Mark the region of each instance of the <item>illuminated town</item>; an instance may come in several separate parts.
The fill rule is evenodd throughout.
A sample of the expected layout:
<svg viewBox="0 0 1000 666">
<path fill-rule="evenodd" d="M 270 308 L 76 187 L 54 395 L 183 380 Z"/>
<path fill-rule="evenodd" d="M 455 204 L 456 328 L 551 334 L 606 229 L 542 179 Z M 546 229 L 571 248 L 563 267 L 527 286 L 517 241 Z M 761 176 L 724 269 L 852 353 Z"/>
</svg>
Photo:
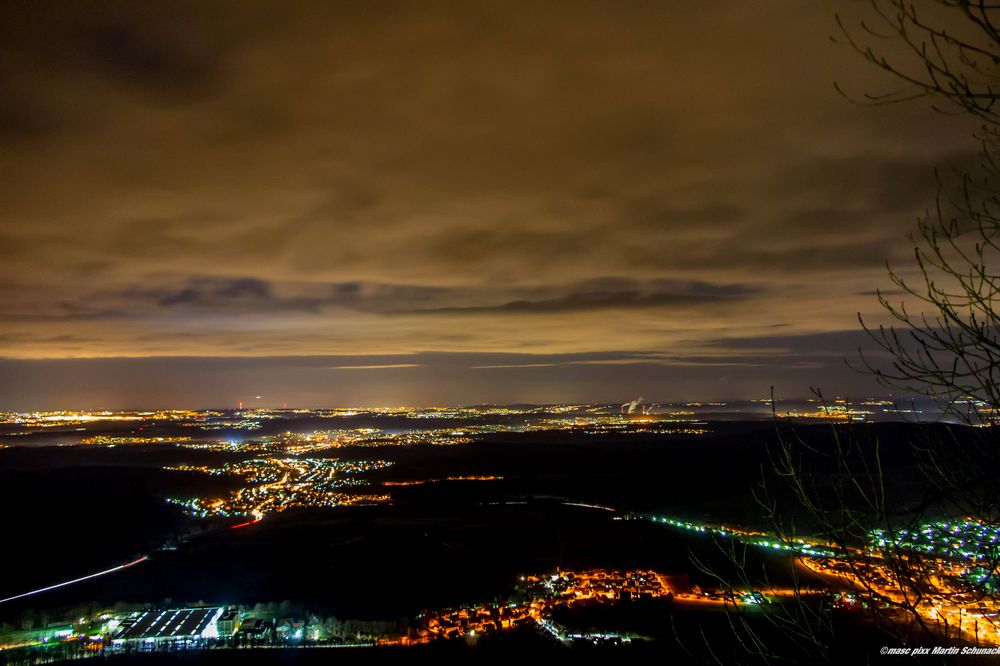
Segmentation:
<svg viewBox="0 0 1000 666">
<path fill-rule="evenodd" d="M 258 521 L 268 514 L 298 507 L 330 507 L 376 503 L 389 501 L 389 496 L 381 494 L 347 493 L 342 491 L 369 485 L 358 477 L 364 473 L 383 468 L 391 464 L 384 461 L 340 461 L 333 459 L 288 458 L 257 458 L 238 463 L 228 463 L 220 468 L 180 466 L 166 468 L 174 471 L 199 472 L 214 475 L 229 475 L 239 477 L 248 484 L 228 496 L 219 498 L 170 499 L 197 517 L 221 516 L 251 516 Z"/>
<path fill-rule="evenodd" d="M 627 642 L 631 640 L 630 635 L 611 632 L 572 632 L 552 619 L 553 610 L 591 602 L 606 603 L 627 602 L 631 600 L 663 599 L 672 600 L 676 597 L 661 575 L 653 571 L 621 571 L 587 570 L 583 571 L 560 571 L 546 575 L 532 575 L 520 576 L 518 584 L 520 602 L 480 605 L 427 613 L 422 616 L 416 636 L 398 638 L 386 637 L 379 640 L 384 643 L 412 644 L 440 639 L 475 637 L 517 628 L 529 622 L 564 643 L 579 641 L 600 641 Z M 678 599 L 699 599 L 697 595 L 677 594 Z"/>
<path fill-rule="evenodd" d="M 823 540 L 782 537 L 717 525 L 707 525 L 660 516 L 636 516 L 680 529 L 709 534 L 757 547 L 792 552 L 800 565 L 822 576 L 833 590 L 840 590 L 846 604 L 860 598 L 870 599 L 869 603 L 889 607 L 889 603 L 911 606 L 922 618 L 940 628 L 944 635 L 952 634 L 978 644 L 1000 645 L 1000 596 L 998 592 L 996 564 L 1000 551 L 1000 527 L 971 519 L 926 523 L 913 530 L 901 529 L 891 536 L 881 529 L 871 531 L 868 543 L 848 548 L 838 548 Z M 906 564 L 907 577 L 900 576 L 900 556 Z M 920 589 L 913 585 L 914 579 L 921 583 Z"/>
<path fill-rule="evenodd" d="M 559 611 L 592 605 L 621 605 L 656 600 L 674 604 L 738 609 L 785 603 L 815 595 L 832 597 L 842 609 L 857 604 L 861 587 L 873 587 L 888 598 L 897 599 L 890 574 L 880 567 L 881 552 L 888 544 L 883 535 L 874 533 L 870 551 L 861 560 L 848 563 L 820 543 L 796 538 L 792 544 L 764 533 L 707 525 L 662 516 L 626 514 L 621 519 L 647 521 L 703 535 L 737 540 L 764 549 L 792 551 L 803 566 L 848 584 L 827 589 L 768 588 L 710 591 L 687 585 L 677 588 L 665 574 L 649 570 L 561 570 L 545 574 L 522 574 L 515 582 L 515 590 L 508 600 L 423 611 L 410 623 L 342 621 L 309 613 L 284 617 L 280 611 L 240 606 L 171 608 L 120 612 L 107 610 L 42 629 L 9 632 L 1 636 L 1 649 L 15 655 L 40 650 L 70 658 L 103 653 L 273 645 L 305 648 L 335 645 L 413 646 L 457 638 L 466 642 L 526 626 L 569 646 L 577 643 L 623 645 L 644 636 L 622 631 L 574 629 L 559 622 Z M 997 613 L 996 600 L 962 598 L 961 581 L 976 571 L 975 563 L 994 551 L 998 532 L 979 523 L 968 522 L 928 524 L 913 534 L 900 534 L 899 546 L 936 555 L 938 590 L 920 610 L 929 619 L 954 623 L 954 632 L 984 646 L 1000 644 L 1000 633 L 994 623 Z M 254 471 L 232 470 L 264 481 L 291 471 Z M 300 474 L 330 477 L 342 470 L 320 467 Z"/>
<path fill-rule="evenodd" d="M 30 437 L 33 432 L 57 430 L 74 433 L 60 440 L 60 445 L 116 446 L 171 443 L 210 448 L 241 447 L 245 450 L 279 450 L 293 446 L 292 453 L 350 446 L 366 446 L 467 443 L 477 435 L 501 432 L 584 430 L 597 434 L 615 432 L 670 432 L 703 434 L 707 418 L 714 421 L 721 413 L 728 419 L 769 419 L 775 417 L 795 421 L 874 422 L 920 416 L 924 412 L 909 403 L 870 399 L 853 402 L 837 397 L 828 403 L 813 399 L 772 404 L 769 399 L 738 402 L 698 402 L 645 405 L 626 412 L 616 405 L 584 404 L 509 407 L 490 405 L 463 407 L 418 407 L 315 409 L 273 408 L 210 410 L 0 412 L 0 426 L 14 426 L 4 437 Z M 223 431 L 246 433 L 239 441 L 184 434 L 103 434 L 74 436 L 110 424 L 140 422 L 156 427 L 175 426 L 208 434 Z M 292 422 L 305 419 L 338 422 L 348 419 L 372 419 L 374 425 L 349 428 L 318 428 L 305 433 L 289 431 L 259 434 L 266 424 Z M 420 424 L 409 428 L 381 428 L 374 424 L 379 420 L 401 420 Z M 450 421 L 460 424 L 453 427 L 426 427 L 425 422 Z"/>
<path fill-rule="evenodd" d="M 333 645 L 418 645 L 443 640 L 457 639 L 468 640 L 529 626 L 568 645 L 576 642 L 626 644 L 638 636 L 611 631 L 577 631 L 562 625 L 554 617 L 556 611 L 595 604 L 612 605 L 657 600 L 672 603 L 729 607 L 766 604 L 791 594 L 792 590 L 746 591 L 736 595 L 672 589 L 664 575 L 650 570 L 588 570 L 521 575 L 515 582 L 515 593 L 505 601 L 421 612 L 412 623 L 344 622 L 306 612 L 298 617 L 281 617 L 279 613 L 234 606 L 140 610 L 125 612 L 102 611 L 42 630 L 13 632 L 3 636 L 2 650 L 46 649 L 72 656 L 84 656 L 97 652 L 107 653 L 164 650 L 218 648 L 252 644 L 318 647 Z"/>
<path fill-rule="evenodd" d="M 338 511 L 398 505 L 401 493 L 427 491 L 486 493 L 473 505 L 494 506 L 520 502 L 503 496 L 522 473 L 485 466 L 457 467 L 442 473 L 433 465 L 412 473 L 396 456 L 446 455 L 512 441 L 574 441 L 583 446 L 615 448 L 661 441 L 666 455 L 675 441 L 698 447 L 728 438 L 727 429 L 777 418 L 792 423 L 876 424 L 899 418 L 897 404 L 884 399 L 836 400 L 829 409 L 812 399 L 775 407 L 767 400 L 649 405 L 635 401 L 618 405 L 480 406 L 457 408 L 173 410 L 140 412 L 42 412 L 2 415 L 4 451 L 29 453 L 53 446 L 76 450 L 81 455 L 127 455 L 141 461 L 146 452 L 177 461 L 155 465 L 170 479 L 173 474 L 194 490 L 166 493 L 158 500 L 196 522 L 164 540 L 169 550 L 181 547 L 194 535 L 249 527 L 298 510 Z M 892 534 L 872 532 L 870 542 L 845 548 L 808 535 L 776 536 L 764 529 L 720 520 L 714 523 L 616 506 L 614 502 L 588 500 L 586 494 L 602 490 L 600 483 L 582 489 L 561 503 L 608 512 L 617 521 L 649 523 L 725 543 L 737 543 L 790 557 L 824 583 L 815 586 L 831 594 L 881 597 L 898 605 L 915 593 L 893 575 L 893 552 L 918 554 L 931 573 L 914 610 L 930 622 L 946 625 L 945 632 L 984 644 L 996 644 L 1000 636 L 995 624 L 998 607 L 990 564 L 999 534 L 987 524 L 969 520 L 932 522 Z M 732 602 L 753 603 L 753 593 L 767 590 L 747 590 L 725 597 Z M 422 641 L 454 633 L 427 626 Z M 557 470 L 574 460 L 559 453 L 552 459 Z M 692 598 L 689 590 L 671 589 L 674 600 Z M 19 598 L 26 591 L 13 588 L 10 597 Z M 453 627 L 441 616 L 436 627 Z M 533 623 L 543 616 L 537 603 Z M 156 551 L 136 553 L 138 561 Z M 985 588 L 989 597 L 973 595 Z"/>
<path fill-rule="evenodd" d="M 0 6 L 0 666 L 38 666 L 85 660 L 119 666 L 213 666 L 403 660 L 417 663 L 870 664 L 923 656 L 946 665 L 1000 655 L 1000 2 L 953 0 L 705 2 L 240 2 L 39 2 L 16 0 Z"/>
<path fill-rule="evenodd" d="M 0 425 L 16 425 L 28 428 L 52 428 L 104 422 L 167 422 L 189 427 L 257 429 L 266 421 L 307 418 L 340 419 L 360 416 L 425 420 L 448 420 L 472 418 L 522 418 L 521 424 L 539 427 L 581 424 L 621 424 L 623 415 L 635 421 L 690 423 L 695 417 L 729 409 L 749 417 L 772 414 L 771 399 L 730 402 L 696 402 L 643 405 L 643 410 L 624 411 L 617 405 L 595 404 L 560 404 L 513 407 L 490 405 L 459 407 L 407 407 L 320 409 L 260 408 L 218 410 L 110 411 L 82 411 L 0 412 Z M 781 402 L 776 407 L 778 414 L 791 417 L 852 419 L 857 417 L 894 416 L 902 411 L 910 411 L 907 404 L 881 399 L 865 399 L 855 403 L 839 397 L 827 403 L 811 398 L 796 402 L 796 407 L 786 409 Z"/>
<path fill-rule="evenodd" d="M 996 562 L 1000 553 L 1000 527 L 969 518 L 950 521 L 936 521 L 923 524 L 912 530 L 901 529 L 890 535 L 884 529 L 872 530 L 866 551 L 847 557 L 802 558 L 801 564 L 829 579 L 843 581 L 852 588 L 871 597 L 875 603 L 886 602 L 910 606 L 926 621 L 945 635 L 951 634 L 977 644 L 1000 645 L 1000 595 L 998 591 Z"/>
<path fill-rule="evenodd" d="M 818 538 L 784 537 L 757 530 L 654 514 L 619 511 L 612 507 L 576 502 L 563 502 L 612 520 L 669 528 L 724 545 L 737 543 L 792 558 L 799 566 L 819 576 L 809 587 L 775 585 L 741 588 L 704 589 L 682 582 L 683 578 L 653 570 L 601 569 L 561 569 L 545 574 L 521 574 L 514 582 L 514 591 L 507 599 L 438 609 L 425 609 L 408 622 L 343 621 L 302 610 L 297 614 L 242 605 L 169 607 L 149 606 L 123 611 L 97 609 L 93 614 L 36 629 L 13 630 L 0 635 L 0 647 L 8 663 L 31 663 L 45 653 L 66 658 L 121 652 L 278 646 L 306 648 L 336 645 L 375 646 L 417 646 L 452 640 L 468 642 L 529 627 L 561 644 L 625 645 L 649 639 L 640 632 L 576 627 L 564 623 L 574 609 L 658 601 L 671 607 L 714 608 L 736 612 L 825 598 L 847 613 L 866 604 L 919 598 L 915 610 L 928 621 L 943 624 L 946 634 L 979 646 L 1000 646 L 1000 597 L 976 595 L 975 590 L 996 590 L 991 562 L 997 558 L 1000 529 L 977 520 L 937 521 L 892 534 L 873 530 L 867 544 L 845 550 Z M 372 486 L 363 475 L 390 467 L 386 461 L 343 461 L 328 459 L 267 457 L 214 467 L 178 465 L 166 470 L 241 479 L 246 485 L 227 497 L 171 500 L 198 518 L 253 518 L 230 527 L 248 527 L 269 515 L 296 508 L 368 505 L 391 501 L 389 495 L 343 492 Z M 901 552 L 924 558 L 929 586 L 918 594 L 896 578 L 890 558 Z M 500 481 L 503 477 L 470 475 L 382 483 L 386 488 L 467 481 Z M 146 557 L 122 566 L 141 566 Z"/>
</svg>

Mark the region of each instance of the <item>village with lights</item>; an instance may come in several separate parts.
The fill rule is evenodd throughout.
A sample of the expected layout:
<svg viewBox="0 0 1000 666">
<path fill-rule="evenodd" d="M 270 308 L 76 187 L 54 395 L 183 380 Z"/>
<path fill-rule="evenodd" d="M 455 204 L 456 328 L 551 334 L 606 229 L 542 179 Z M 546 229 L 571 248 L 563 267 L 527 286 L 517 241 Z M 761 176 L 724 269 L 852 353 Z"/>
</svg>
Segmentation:
<svg viewBox="0 0 1000 666">
<path fill-rule="evenodd" d="M 560 645 L 626 645 L 654 640 L 643 628 L 600 627 L 576 617 L 599 607 L 656 618 L 690 610 L 758 615 L 793 604 L 822 605 L 840 613 L 863 615 L 883 610 L 901 622 L 913 621 L 898 609 L 906 607 L 945 636 L 976 646 L 1000 646 L 1000 597 L 995 578 L 1000 528 L 972 518 L 930 520 L 893 531 L 872 530 L 864 542 L 842 545 L 820 535 L 784 534 L 773 530 L 646 511 L 570 497 L 553 500 L 599 520 L 670 532 L 730 550 L 743 549 L 789 561 L 803 575 L 800 584 L 694 584 L 681 571 L 647 568 L 562 566 L 543 573 L 528 571 L 513 578 L 509 594 L 428 609 L 397 619 L 340 619 L 302 602 L 248 603 L 239 598 L 178 604 L 169 600 L 74 606 L 0 624 L 0 664 L 27 664 L 100 655 L 215 648 L 364 646 L 407 647 L 460 641 L 469 644 L 504 634 L 528 631 Z M 658 409 L 635 402 L 617 406 L 492 407 L 370 410 L 233 410 L 92 413 L 84 412 L 5 414 L 5 451 L 31 452 L 35 436 L 83 455 L 169 456 L 182 461 L 156 465 L 157 470 L 199 491 L 168 495 L 161 500 L 193 523 L 161 545 L 111 568 L 0 599 L 0 604 L 30 600 L 91 580 L 142 570 L 159 557 L 226 534 L 247 535 L 299 511 L 339 512 L 395 507 L 398 493 L 437 488 L 453 504 L 460 488 L 501 486 L 508 476 L 487 469 L 409 472 L 398 462 L 413 454 L 473 448 L 501 437 L 542 438 L 556 434 L 588 446 L 588 442 L 670 441 L 699 442 L 724 426 L 701 410 L 733 408 L 723 403 L 694 403 Z M 879 418 L 879 411 L 893 408 L 886 402 L 872 400 L 853 407 L 842 401 L 828 408 L 806 403 L 780 413 L 780 419 L 841 424 Z M 919 589 L 897 574 L 900 560 L 925 572 Z M 488 505 L 530 505 L 530 501 L 507 498 Z M 771 406 L 760 401 L 740 408 L 765 413 Z M 310 428 L 296 427 L 297 419 L 309 419 Z"/>
<path fill-rule="evenodd" d="M 873 532 L 869 546 L 851 550 L 851 555 L 815 539 L 788 538 L 722 525 L 710 525 L 666 516 L 628 513 L 614 516 L 615 520 L 640 521 L 713 539 L 791 555 L 802 566 L 828 582 L 806 586 L 735 589 L 691 586 L 681 577 L 650 570 L 559 570 L 550 573 L 520 575 L 509 598 L 451 608 L 428 609 L 407 621 L 340 620 L 321 616 L 288 602 L 277 604 L 165 607 L 151 604 L 98 610 L 79 617 L 55 618 L 34 629 L 5 628 L 0 637 L 0 654 L 6 663 L 37 663 L 40 654 L 71 658 L 125 652 L 275 646 L 308 648 L 334 645 L 411 646 L 449 640 L 473 641 L 510 630 L 531 627 L 558 643 L 619 645 L 649 639 L 635 632 L 573 628 L 560 621 L 560 612 L 590 606 L 626 606 L 654 602 L 668 607 L 689 605 L 735 612 L 765 612 L 769 605 L 825 600 L 843 612 L 865 612 L 872 592 L 892 602 L 916 592 L 900 586 L 888 563 L 888 551 L 894 547 L 921 554 L 933 569 L 933 589 L 925 590 L 918 611 L 928 620 L 949 625 L 955 637 L 980 646 L 1000 646 L 999 599 L 975 597 L 970 592 L 969 577 L 993 577 L 988 564 L 996 559 L 999 530 L 972 520 L 926 524 L 916 531 L 898 533 L 891 542 L 885 533 Z M 306 503 L 328 491 L 313 489 L 297 499 L 295 488 L 310 484 L 310 476 L 323 477 L 314 482 L 324 489 L 340 473 L 364 471 L 364 466 L 342 470 L 332 467 L 286 469 L 274 461 L 262 470 L 233 469 L 222 473 L 244 474 L 266 486 L 279 474 L 283 482 L 271 489 L 248 492 L 257 499 L 234 500 L 224 509 L 207 502 L 199 515 L 253 516 L 256 521 L 287 503 Z M 599 511 L 617 513 L 610 507 L 580 505 Z M 286 485 L 294 490 L 278 491 Z"/>
</svg>

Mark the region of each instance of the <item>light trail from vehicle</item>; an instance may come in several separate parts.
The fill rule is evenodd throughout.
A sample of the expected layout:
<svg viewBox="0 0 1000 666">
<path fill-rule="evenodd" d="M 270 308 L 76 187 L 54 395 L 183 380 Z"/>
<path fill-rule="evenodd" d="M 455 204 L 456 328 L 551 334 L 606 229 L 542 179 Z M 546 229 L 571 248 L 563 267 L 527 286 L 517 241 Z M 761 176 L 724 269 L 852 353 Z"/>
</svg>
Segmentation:
<svg viewBox="0 0 1000 666">
<path fill-rule="evenodd" d="M 251 514 L 254 518 L 252 520 L 233 525 L 228 529 L 237 529 L 245 527 L 259 522 L 263 519 L 264 515 L 261 511 L 255 509 Z"/>
<path fill-rule="evenodd" d="M 608 512 L 617 512 L 617 509 L 610 507 L 600 505 L 577 502 L 565 501 L 561 503 L 566 506 L 572 506 L 576 507 L 607 511 Z"/>
<path fill-rule="evenodd" d="M 146 554 L 138 559 L 98 572 L 31 591 L 5 598 L 0 600 L 0 604 L 39 594 L 105 575 L 131 567 L 150 559 Z"/>
</svg>

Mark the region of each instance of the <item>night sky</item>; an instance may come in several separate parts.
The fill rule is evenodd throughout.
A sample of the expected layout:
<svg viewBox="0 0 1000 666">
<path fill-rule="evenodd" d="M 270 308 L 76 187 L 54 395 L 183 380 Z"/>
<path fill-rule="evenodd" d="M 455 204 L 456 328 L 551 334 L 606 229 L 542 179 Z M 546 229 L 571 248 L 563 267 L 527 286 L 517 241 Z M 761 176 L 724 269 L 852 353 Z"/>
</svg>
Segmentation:
<svg viewBox="0 0 1000 666">
<path fill-rule="evenodd" d="M 0 12 L 0 409 L 260 405 L 316 406 L 457 403 L 711 399 L 765 396 L 773 384 L 782 396 L 803 396 L 814 385 L 833 393 L 886 393 L 844 365 L 863 341 L 856 314 L 879 320 L 874 289 L 887 286 L 886 260 L 905 268 L 915 217 L 934 200 L 934 168 L 970 162 L 978 150 L 965 121 L 936 114 L 924 103 L 870 109 L 837 94 L 834 83 L 859 96 L 891 85 L 847 47 L 831 42 L 838 10 L 849 23 L 864 15 L 865 3 L 783 2 L 365 2 L 240 2 L 5 2 Z"/>
</svg>

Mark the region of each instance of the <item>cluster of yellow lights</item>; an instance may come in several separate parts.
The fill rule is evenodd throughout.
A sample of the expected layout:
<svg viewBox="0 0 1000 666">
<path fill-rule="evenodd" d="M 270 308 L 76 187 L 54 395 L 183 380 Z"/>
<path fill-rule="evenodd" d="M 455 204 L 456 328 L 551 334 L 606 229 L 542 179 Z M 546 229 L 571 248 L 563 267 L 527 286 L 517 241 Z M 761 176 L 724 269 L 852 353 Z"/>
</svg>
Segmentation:
<svg viewBox="0 0 1000 666">
<path fill-rule="evenodd" d="M 825 577 L 840 580 L 853 589 L 865 591 L 876 600 L 880 598 L 887 602 L 913 607 L 929 627 L 938 629 L 944 634 L 986 645 L 1000 645 L 1000 600 L 997 596 L 971 590 L 959 583 L 966 572 L 965 565 L 945 560 L 925 561 L 926 575 L 920 576 L 923 588 L 919 592 L 913 588 L 912 582 L 898 577 L 896 565 L 876 555 L 854 557 L 851 561 L 820 558 L 802 558 L 799 564 L 811 571 Z"/>
<path fill-rule="evenodd" d="M 125 436 L 98 435 L 81 439 L 81 444 L 85 445 L 106 446 L 112 447 L 115 446 L 134 445 L 151 444 L 177 444 L 190 442 L 193 438 L 184 436 L 161 437 L 151 436 Z"/>
<path fill-rule="evenodd" d="M 622 571 L 618 570 L 593 569 L 581 571 L 562 571 L 551 574 L 524 576 L 520 578 L 521 585 L 528 599 L 523 602 L 513 602 L 470 605 L 427 613 L 422 617 L 421 626 L 416 635 L 380 639 L 383 644 L 415 644 L 426 643 L 439 638 L 485 635 L 518 627 L 527 622 L 534 622 L 551 630 L 551 615 L 558 609 L 584 603 L 613 603 L 626 599 L 670 597 L 680 602 L 723 606 L 757 603 L 764 598 L 760 592 L 754 593 L 749 592 L 728 596 L 707 596 L 696 591 L 680 591 L 671 589 L 664 574 L 649 570 Z M 794 590 L 775 589 L 765 591 L 770 596 L 790 596 Z"/>
<path fill-rule="evenodd" d="M 220 517 L 251 516 L 258 520 L 268 514 L 298 507 L 325 507 L 383 503 L 392 500 L 389 495 L 378 493 L 349 493 L 344 490 L 369 484 L 358 475 L 388 466 L 387 461 L 339 461 L 334 459 L 284 458 L 259 458 L 251 460 L 228 464 L 220 468 L 184 465 L 167 467 L 172 470 L 242 477 L 248 484 L 223 497 L 210 497 L 171 501 L 184 507 L 193 514 L 202 517 Z"/>
<path fill-rule="evenodd" d="M 844 406 L 832 406 L 830 407 L 821 407 L 818 409 L 810 411 L 804 411 L 792 410 L 776 413 L 777 416 L 783 418 L 791 418 L 812 419 L 834 421 L 864 421 L 873 415 L 871 411 L 855 409 Z"/>
<path fill-rule="evenodd" d="M 26 427 L 36 427 L 41 428 L 74 425 L 96 422 L 119 421 L 140 421 L 150 417 L 142 413 L 102 411 L 98 412 L 82 411 L 57 411 L 55 412 L 38 412 L 11 414 L 6 414 L 0 423 L 7 424 L 14 424 Z"/>
</svg>

